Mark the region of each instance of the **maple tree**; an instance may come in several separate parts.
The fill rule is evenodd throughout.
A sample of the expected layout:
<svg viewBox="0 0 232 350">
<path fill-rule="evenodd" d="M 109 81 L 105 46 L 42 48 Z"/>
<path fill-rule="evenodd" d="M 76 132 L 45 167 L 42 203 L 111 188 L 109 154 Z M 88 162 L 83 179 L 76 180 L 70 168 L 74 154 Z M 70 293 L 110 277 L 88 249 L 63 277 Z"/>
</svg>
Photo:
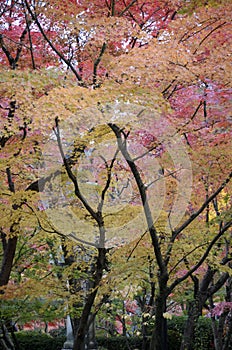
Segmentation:
<svg viewBox="0 0 232 350">
<path fill-rule="evenodd" d="M 219 2 L 219 6 L 203 7 L 200 1 L 194 1 L 188 9 L 183 1 L 111 1 L 102 3 L 98 1 L 61 2 L 53 0 L 48 3 L 33 1 L 1 2 L 1 35 L 0 39 L 3 83 L 1 105 L 2 116 L 1 149 L 1 171 L 5 179 L 1 190 L 3 197 L 1 204 L 4 215 L 1 225 L 4 256 L 1 273 L 1 286 L 8 283 L 18 239 L 26 227 L 38 219 L 43 228 L 73 237 L 79 242 L 91 243 L 98 253 L 92 273 L 93 285 L 87 294 L 75 340 L 74 350 L 82 349 L 89 323 L 88 319 L 107 269 L 105 239 L 118 244 L 117 232 L 120 226 L 136 235 L 141 235 L 141 228 L 130 224 L 134 219 L 143 217 L 144 230 L 149 230 L 157 265 L 156 276 L 155 312 L 156 320 L 151 349 L 166 349 L 166 304 L 169 296 L 177 286 L 189 277 L 195 278 L 194 274 L 206 260 L 231 225 L 229 201 L 225 212 L 218 211 L 219 229 L 210 221 L 203 222 L 202 214 L 209 215 L 209 208 L 223 190 L 228 198 L 231 174 L 226 164 L 230 162 L 231 128 L 229 95 L 231 90 L 229 42 L 231 38 L 229 21 L 232 3 Z M 72 210 L 69 220 L 64 215 L 59 189 L 60 184 Z M 179 278 L 178 273 L 186 263 L 188 257 L 187 271 Z M 117 203 L 127 199 L 129 193 L 133 195 L 125 207 Z M 94 222 L 99 229 L 100 240 L 95 241 L 97 232 Z M 164 181 L 167 195 L 163 201 Z M 38 197 L 38 192 L 45 193 L 45 197 Z M 59 221 L 61 216 L 65 223 L 63 227 Z M 188 190 L 191 186 L 192 193 L 191 201 Z M 180 154 L 175 159 L 174 151 Z M 39 210 L 35 209 L 39 200 Z M 180 202 L 185 209 L 178 207 Z M 159 210 L 162 205 L 162 216 Z"/>
</svg>

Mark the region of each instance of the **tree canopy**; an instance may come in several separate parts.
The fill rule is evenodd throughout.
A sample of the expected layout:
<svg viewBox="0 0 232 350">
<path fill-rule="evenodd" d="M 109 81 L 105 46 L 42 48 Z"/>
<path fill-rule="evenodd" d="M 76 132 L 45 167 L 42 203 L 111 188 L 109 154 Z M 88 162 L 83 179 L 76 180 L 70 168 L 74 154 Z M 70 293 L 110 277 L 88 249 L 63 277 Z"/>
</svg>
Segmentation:
<svg viewBox="0 0 232 350">
<path fill-rule="evenodd" d="M 41 295 L 49 301 L 49 288 L 64 308 L 63 301 L 69 302 L 70 308 L 78 310 L 78 325 L 73 350 L 83 349 L 83 342 L 91 320 L 90 314 L 99 309 L 121 280 L 114 277 L 115 271 L 123 274 L 121 289 L 133 276 L 132 283 L 139 289 L 141 275 L 150 289 L 149 293 L 156 320 L 150 350 L 167 349 L 166 334 L 166 321 L 167 303 L 178 288 L 188 288 L 187 284 L 192 282 L 193 299 L 205 291 L 198 283 L 211 276 L 207 288 L 212 286 L 217 275 L 219 290 L 229 278 L 231 254 L 231 129 L 231 55 L 230 50 L 232 1 L 120 1 L 64 1 L 54 0 L 47 2 L 23 0 L 19 1 L 0 1 L 0 24 L 1 96 L 0 100 L 1 194 L 0 207 L 1 249 L 2 263 L 0 273 L 0 283 L 3 299 L 35 297 Z M 218 289 L 214 288 L 208 295 L 209 300 Z M 202 312 L 203 303 L 198 303 L 198 313 Z M 89 288 L 82 288 L 87 279 Z M 146 267 L 145 271 L 139 268 L 140 263 Z"/>
</svg>

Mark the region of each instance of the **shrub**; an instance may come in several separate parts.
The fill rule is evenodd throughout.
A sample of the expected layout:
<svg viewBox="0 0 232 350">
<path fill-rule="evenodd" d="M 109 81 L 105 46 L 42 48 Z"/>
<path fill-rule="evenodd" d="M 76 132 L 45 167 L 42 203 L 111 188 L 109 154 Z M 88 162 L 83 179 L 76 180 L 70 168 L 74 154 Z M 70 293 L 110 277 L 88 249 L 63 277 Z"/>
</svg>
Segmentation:
<svg viewBox="0 0 232 350">
<path fill-rule="evenodd" d="M 179 350 L 181 345 L 182 336 L 181 335 L 178 330 L 173 330 L 169 329 L 168 332 L 168 349 L 171 350 Z"/>
<path fill-rule="evenodd" d="M 142 345 L 142 337 L 128 337 L 126 340 L 124 336 L 117 336 L 115 337 L 108 337 L 110 338 L 102 337 L 97 337 L 97 341 L 98 345 L 104 349 L 105 348 L 108 350 L 128 350 L 127 341 L 129 346 L 132 349 L 141 349 Z M 179 350 L 181 342 L 181 336 L 179 332 L 174 330 L 169 330 L 168 333 L 168 338 L 169 350 Z"/>
<path fill-rule="evenodd" d="M 127 343 L 127 341 L 131 349 L 141 349 L 142 343 L 142 338 L 140 337 L 128 337 L 126 340 L 124 336 L 116 336 L 114 337 L 108 337 L 110 338 L 102 337 L 97 337 L 97 342 L 100 348 L 101 347 L 105 348 L 108 350 L 116 350 L 114 349 L 121 350 L 128 350 Z"/>
<path fill-rule="evenodd" d="M 64 342 L 65 342 L 65 337 L 63 336 L 53 338 L 53 337 L 47 334 L 34 331 L 30 331 L 26 332 L 25 331 L 15 332 L 16 337 L 18 341 L 20 350 L 61 350 Z"/>
<path fill-rule="evenodd" d="M 66 328 L 64 327 L 59 327 L 58 329 L 54 329 L 50 331 L 49 330 L 49 335 L 51 335 L 53 337 L 65 337 L 66 335 Z"/>
<path fill-rule="evenodd" d="M 24 332 L 26 331 L 16 332 L 15 334 L 19 344 L 19 350 L 61 350 L 65 341 L 64 329 L 59 329 L 48 334 L 32 331 Z M 142 345 L 142 337 L 130 337 L 126 338 L 123 336 L 106 337 L 102 336 L 97 336 L 97 342 L 100 349 L 115 350 L 128 350 L 127 342 L 131 349 L 141 349 Z M 204 317 L 200 317 L 198 323 L 196 334 L 194 340 L 194 350 L 207 350 L 212 349 L 213 337 L 211 327 L 211 320 Z M 168 338 L 169 350 L 179 350 L 181 342 L 182 335 L 184 328 L 186 317 L 175 316 L 170 320 L 168 320 Z M 151 334 L 152 330 L 150 326 L 149 334 Z"/>
<path fill-rule="evenodd" d="M 198 321 L 198 323 L 194 340 L 194 350 L 203 350 L 212 349 L 213 339 L 212 326 L 211 319 L 203 317 L 200 317 Z"/>
<path fill-rule="evenodd" d="M 181 334 L 183 334 L 186 320 L 187 320 L 187 316 L 173 316 L 172 319 L 168 320 L 168 329 L 171 330 L 175 330 L 179 332 Z"/>
<path fill-rule="evenodd" d="M 194 339 L 194 350 L 207 350 L 212 349 L 213 337 L 211 325 L 211 321 L 209 318 L 203 317 L 199 317 L 196 332 Z M 175 330 L 179 332 L 181 334 L 183 334 L 186 320 L 187 320 L 187 316 L 175 316 L 170 320 L 168 320 L 168 329 L 171 330 Z"/>
<path fill-rule="evenodd" d="M 204 317 L 199 317 L 196 332 L 194 339 L 194 350 L 208 350 L 212 349 L 213 337 L 211 325 L 211 319 Z M 168 320 L 168 329 L 170 349 L 172 350 L 179 349 L 180 347 L 182 335 L 184 331 L 185 323 L 187 319 L 187 316 L 173 316 L 171 320 Z M 151 334 L 153 329 L 154 325 L 149 327 L 149 334 Z"/>
</svg>

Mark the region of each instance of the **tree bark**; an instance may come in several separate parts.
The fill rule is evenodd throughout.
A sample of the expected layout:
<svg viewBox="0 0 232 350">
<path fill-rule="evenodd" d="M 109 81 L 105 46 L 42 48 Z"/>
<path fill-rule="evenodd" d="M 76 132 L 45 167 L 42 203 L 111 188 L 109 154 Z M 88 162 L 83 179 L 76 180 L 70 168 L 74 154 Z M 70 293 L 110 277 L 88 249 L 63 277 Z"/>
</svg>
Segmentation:
<svg viewBox="0 0 232 350">
<path fill-rule="evenodd" d="M 85 348 L 85 337 L 88 331 L 89 325 L 89 317 L 91 313 L 91 310 L 95 300 L 98 290 L 99 285 L 102 278 L 103 272 L 106 266 L 106 249 L 104 248 L 98 248 L 98 254 L 96 266 L 96 270 L 94 278 L 94 283 L 93 287 L 92 292 L 89 293 L 86 299 L 85 303 L 80 320 L 79 326 L 77 332 L 75 336 L 73 350 L 84 350 Z"/>
<path fill-rule="evenodd" d="M 213 281 L 214 276 L 217 270 L 214 270 L 209 266 L 199 286 L 198 281 L 196 283 L 196 278 L 192 277 L 195 282 L 195 292 L 194 299 L 189 303 L 188 316 L 185 326 L 182 342 L 180 350 L 191 350 L 193 349 L 195 330 L 196 332 L 197 323 L 199 318 L 202 314 L 202 310 L 204 305 L 209 297 L 211 296 L 220 289 L 229 277 L 228 273 L 223 273 L 215 284 L 211 285 Z"/>
<path fill-rule="evenodd" d="M 167 331 L 167 321 L 164 317 L 164 313 L 166 312 L 166 303 L 168 294 L 167 290 L 168 274 L 166 273 L 162 273 L 164 274 L 160 274 L 159 281 L 159 293 L 157 297 L 155 299 L 155 326 L 152 335 L 150 346 L 150 350 L 168 350 Z"/>
<path fill-rule="evenodd" d="M 231 345 L 231 341 L 232 337 L 231 338 L 232 330 L 232 320 L 231 311 L 229 310 L 225 310 L 219 317 L 218 323 L 216 320 L 214 315 L 212 318 L 211 316 L 213 334 L 214 338 L 214 345 L 216 350 L 225 350 L 229 349 Z M 230 276 L 227 281 L 226 290 L 225 301 L 227 302 L 231 302 L 232 300 L 232 279 Z M 215 307 L 214 306 L 212 295 L 210 299 L 211 308 Z"/>
<path fill-rule="evenodd" d="M 7 285 L 9 280 L 15 254 L 17 243 L 17 237 L 12 237 L 14 238 L 9 238 L 7 242 L 6 249 L 4 250 L 4 254 L 1 268 L 0 275 L 0 287 Z"/>
<path fill-rule="evenodd" d="M 4 286 L 8 284 L 15 254 L 18 239 L 17 236 L 17 223 L 16 222 L 11 225 L 10 229 L 10 233 L 11 233 L 13 237 L 7 239 L 6 235 L 1 229 L 1 239 L 3 250 L 3 256 L 1 268 L 0 273 L 0 287 Z M 6 171 L 8 183 L 9 190 L 13 193 L 15 192 L 14 182 L 13 182 L 10 168 L 7 168 Z M 15 210 L 19 209 L 18 208 L 15 204 L 11 207 Z"/>
<path fill-rule="evenodd" d="M 193 350 L 193 342 L 196 328 L 198 319 L 201 313 L 199 309 L 200 309 L 198 298 L 196 298 L 189 303 L 188 318 L 185 324 L 183 339 L 182 341 L 180 350 Z"/>
</svg>

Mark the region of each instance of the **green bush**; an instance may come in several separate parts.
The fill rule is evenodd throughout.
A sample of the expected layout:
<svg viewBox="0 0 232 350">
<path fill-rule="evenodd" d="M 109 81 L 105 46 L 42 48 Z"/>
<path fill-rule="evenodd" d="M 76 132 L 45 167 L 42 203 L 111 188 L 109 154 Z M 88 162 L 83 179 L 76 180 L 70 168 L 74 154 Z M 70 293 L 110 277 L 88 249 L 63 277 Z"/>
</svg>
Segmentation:
<svg viewBox="0 0 232 350">
<path fill-rule="evenodd" d="M 66 328 L 64 327 L 58 327 L 60 328 L 49 331 L 49 335 L 51 335 L 53 337 L 65 337 L 66 335 Z"/>
<path fill-rule="evenodd" d="M 127 341 L 131 349 L 141 349 L 142 343 L 142 338 L 140 337 L 130 337 L 126 338 L 123 336 L 117 336 L 115 337 L 108 337 L 110 338 L 102 337 L 97 337 L 97 342 L 99 347 L 102 347 L 107 349 L 108 350 L 116 350 L 114 349 L 121 350 L 128 350 L 127 343 Z"/>
<path fill-rule="evenodd" d="M 213 337 L 211 325 L 211 319 L 204 317 L 199 317 L 198 323 L 194 340 L 194 350 L 211 350 L 213 342 Z M 179 349 L 181 342 L 182 335 L 184 331 L 185 323 L 187 319 L 187 316 L 173 316 L 171 320 L 168 320 L 169 344 L 171 350 Z M 148 332 L 151 336 L 154 326 L 150 325 Z M 174 333 L 171 335 L 172 330 Z"/>
<path fill-rule="evenodd" d="M 196 332 L 194 339 L 194 350 L 207 350 L 212 349 L 213 337 L 211 325 L 211 321 L 209 318 L 203 317 L 199 317 Z M 187 316 L 175 316 L 170 320 L 168 320 L 168 329 L 177 331 L 181 334 L 183 334 L 184 329 L 186 320 L 187 320 Z"/>
<path fill-rule="evenodd" d="M 53 337 L 47 334 L 33 331 L 24 332 L 26 331 L 22 331 L 20 332 L 16 332 L 15 334 L 19 344 L 19 349 L 22 350 L 61 350 L 64 342 L 65 342 L 65 337 L 63 336 L 57 337 Z"/>
<path fill-rule="evenodd" d="M 194 340 L 194 350 L 205 350 L 212 349 L 213 339 L 212 326 L 211 319 L 203 317 L 200 317 L 198 321 L 198 323 Z"/>
<path fill-rule="evenodd" d="M 20 347 L 19 350 L 61 350 L 65 340 L 64 329 L 55 332 L 51 335 L 34 331 L 29 331 L 27 332 L 23 331 L 15 333 Z M 130 337 L 126 338 L 122 336 L 109 337 L 97 336 L 97 342 L 100 349 L 115 350 L 128 350 L 127 343 L 131 349 L 141 349 L 142 345 L 142 337 Z M 202 317 L 198 321 L 198 326 L 194 342 L 194 350 L 206 350 L 213 348 L 209 346 L 212 344 L 212 338 L 211 323 L 209 319 Z M 181 342 L 181 334 L 183 331 L 186 317 L 173 317 L 173 320 L 168 320 L 168 340 L 169 350 L 179 350 Z M 152 330 L 150 329 L 150 335 Z"/>
<path fill-rule="evenodd" d="M 171 350 L 178 350 L 180 349 L 182 337 L 179 331 L 175 330 L 168 329 L 168 349 Z"/>
<path fill-rule="evenodd" d="M 186 320 L 187 320 L 187 317 L 185 316 L 173 316 L 171 320 L 170 318 L 167 323 L 168 323 L 168 329 L 173 330 L 175 330 L 182 334 L 183 334 Z"/>
<path fill-rule="evenodd" d="M 141 349 L 142 347 L 142 337 L 128 337 L 126 340 L 124 336 L 117 336 L 115 337 L 108 337 L 110 338 L 102 337 L 97 337 L 97 342 L 99 347 L 104 349 L 111 350 L 128 350 L 127 341 L 129 346 L 132 349 Z M 181 342 L 181 336 L 179 332 L 174 330 L 169 330 L 168 333 L 168 340 L 169 350 L 179 350 Z"/>
</svg>

